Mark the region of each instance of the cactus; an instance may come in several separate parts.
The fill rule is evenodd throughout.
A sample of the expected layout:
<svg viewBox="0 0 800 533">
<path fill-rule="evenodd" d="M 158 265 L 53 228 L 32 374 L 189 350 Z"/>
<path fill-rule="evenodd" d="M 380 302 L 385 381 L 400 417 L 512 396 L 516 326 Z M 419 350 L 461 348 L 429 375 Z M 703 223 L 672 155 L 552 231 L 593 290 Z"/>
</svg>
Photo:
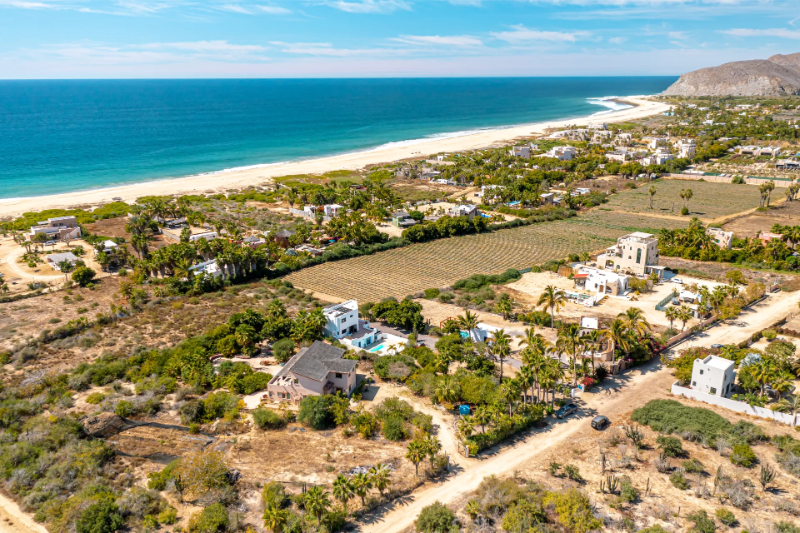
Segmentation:
<svg viewBox="0 0 800 533">
<path fill-rule="evenodd" d="M 609 475 L 606 479 L 608 489 L 610 494 L 616 493 L 619 487 L 619 481 L 617 477 Z"/>
<path fill-rule="evenodd" d="M 765 464 L 761 466 L 759 481 L 762 486 L 762 490 L 766 491 L 767 487 L 775 478 L 775 471 Z"/>
</svg>

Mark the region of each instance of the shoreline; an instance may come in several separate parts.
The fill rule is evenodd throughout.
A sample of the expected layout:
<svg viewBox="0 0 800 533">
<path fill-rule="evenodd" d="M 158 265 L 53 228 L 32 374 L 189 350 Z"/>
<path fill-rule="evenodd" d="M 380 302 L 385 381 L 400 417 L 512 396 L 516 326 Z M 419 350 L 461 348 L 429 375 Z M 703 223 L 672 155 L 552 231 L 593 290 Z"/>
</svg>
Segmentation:
<svg viewBox="0 0 800 533">
<path fill-rule="evenodd" d="M 589 125 L 615 121 L 632 120 L 661 113 L 670 106 L 648 99 L 649 95 L 628 97 L 609 97 L 608 100 L 631 106 L 625 109 L 604 111 L 587 116 L 499 128 L 441 138 L 425 138 L 386 144 L 372 149 L 307 160 L 259 165 L 203 173 L 184 177 L 160 179 L 111 187 L 32 197 L 0 199 L 0 217 L 16 217 L 25 212 L 59 208 L 65 209 L 83 206 L 95 206 L 110 202 L 113 197 L 119 197 L 130 204 L 140 197 L 149 195 L 214 194 L 267 183 L 276 177 L 299 174 L 320 174 L 335 170 L 358 170 L 370 165 L 387 163 L 439 153 L 487 148 L 508 143 L 516 139 L 542 134 L 547 129 L 565 127 L 572 124 Z"/>
</svg>

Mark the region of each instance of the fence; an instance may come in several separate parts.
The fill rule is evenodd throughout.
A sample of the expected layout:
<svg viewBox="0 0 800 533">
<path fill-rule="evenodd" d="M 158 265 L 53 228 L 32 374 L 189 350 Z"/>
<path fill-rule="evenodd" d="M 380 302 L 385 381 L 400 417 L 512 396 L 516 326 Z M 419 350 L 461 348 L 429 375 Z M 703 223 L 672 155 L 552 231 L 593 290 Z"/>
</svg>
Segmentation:
<svg viewBox="0 0 800 533">
<path fill-rule="evenodd" d="M 680 386 L 677 380 L 671 387 L 672 394 L 682 396 L 742 413 L 761 418 L 770 419 L 780 423 L 792 426 L 798 426 L 797 416 L 787 413 L 781 413 L 765 408 L 750 405 L 746 403 L 704 393 L 688 388 Z"/>
<path fill-rule="evenodd" d="M 658 311 L 665 311 L 668 305 L 672 300 L 675 296 L 675 295 L 674 291 L 667 296 L 655 305 L 655 309 Z"/>
<path fill-rule="evenodd" d="M 731 183 L 733 176 L 718 176 L 707 173 L 703 174 L 689 174 L 671 173 L 666 176 L 673 178 L 684 180 L 690 180 L 697 181 L 702 180 L 708 182 L 727 183 Z M 789 178 L 767 177 L 753 176 L 748 176 L 744 178 L 745 184 L 758 185 L 770 180 L 774 181 L 776 186 L 783 187 L 788 187 L 793 181 Z"/>
</svg>

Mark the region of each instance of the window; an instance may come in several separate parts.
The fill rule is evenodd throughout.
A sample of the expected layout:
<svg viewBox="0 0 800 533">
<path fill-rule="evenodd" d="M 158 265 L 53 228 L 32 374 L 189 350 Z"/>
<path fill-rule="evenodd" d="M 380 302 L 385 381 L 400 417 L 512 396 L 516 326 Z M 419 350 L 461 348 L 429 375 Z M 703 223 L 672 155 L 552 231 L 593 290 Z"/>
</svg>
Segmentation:
<svg viewBox="0 0 800 533">
<path fill-rule="evenodd" d="M 710 394 L 715 395 L 716 395 L 717 391 L 717 389 L 713 387 L 711 387 L 710 390 Z"/>
<path fill-rule="evenodd" d="M 342 378 L 342 373 L 336 373 L 335 376 L 337 378 Z"/>
<path fill-rule="evenodd" d="M 703 375 L 704 374 L 704 370 L 701 369 L 699 372 L 700 375 Z"/>
<path fill-rule="evenodd" d="M 692 387 L 696 387 L 697 383 L 696 385 L 696 381 L 692 381 Z"/>
<path fill-rule="evenodd" d="M 641 254 L 642 250 L 640 249 L 638 249 L 637 252 L 636 262 L 638 265 L 641 261 Z"/>
</svg>

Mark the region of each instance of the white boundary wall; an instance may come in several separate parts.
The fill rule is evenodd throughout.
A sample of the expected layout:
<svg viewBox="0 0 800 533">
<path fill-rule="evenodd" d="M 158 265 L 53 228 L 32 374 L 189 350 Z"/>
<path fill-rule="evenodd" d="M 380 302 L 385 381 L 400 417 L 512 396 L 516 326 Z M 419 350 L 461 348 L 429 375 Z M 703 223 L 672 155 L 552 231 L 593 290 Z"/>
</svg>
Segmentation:
<svg viewBox="0 0 800 533">
<path fill-rule="evenodd" d="M 795 416 L 789 413 L 780 413 L 766 408 L 751 406 L 746 403 L 704 393 L 688 388 L 680 386 L 678 380 L 671 386 L 671 393 L 675 395 L 690 398 L 706 403 L 719 406 L 734 411 L 762 418 L 774 420 L 774 421 L 792 426 L 798 426 L 798 421 Z"/>
</svg>

